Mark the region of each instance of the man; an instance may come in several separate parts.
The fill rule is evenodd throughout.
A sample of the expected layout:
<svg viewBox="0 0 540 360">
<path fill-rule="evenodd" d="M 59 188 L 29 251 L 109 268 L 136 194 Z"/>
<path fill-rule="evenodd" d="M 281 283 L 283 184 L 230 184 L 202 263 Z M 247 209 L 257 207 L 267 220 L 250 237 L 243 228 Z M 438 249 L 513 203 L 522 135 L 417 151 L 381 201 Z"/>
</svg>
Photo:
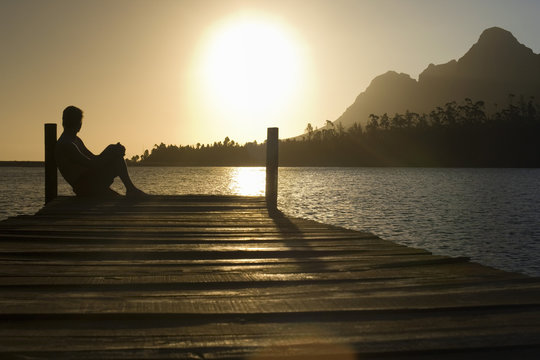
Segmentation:
<svg viewBox="0 0 540 360">
<path fill-rule="evenodd" d="M 109 187 L 118 175 L 126 188 L 126 197 L 141 197 L 147 195 L 135 186 L 130 178 L 124 158 L 126 148 L 119 143 L 109 146 L 99 155 L 95 155 L 87 149 L 83 142 L 77 135 L 81 128 L 83 114 L 82 110 L 74 106 L 68 106 L 63 110 L 62 123 L 64 130 L 57 142 L 55 149 L 55 155 L 58 168 L 64 178 L 72 187 L 75 193 L 79 196 L 99 197 L 116 196 L 120 195 Z"/>
</svg>

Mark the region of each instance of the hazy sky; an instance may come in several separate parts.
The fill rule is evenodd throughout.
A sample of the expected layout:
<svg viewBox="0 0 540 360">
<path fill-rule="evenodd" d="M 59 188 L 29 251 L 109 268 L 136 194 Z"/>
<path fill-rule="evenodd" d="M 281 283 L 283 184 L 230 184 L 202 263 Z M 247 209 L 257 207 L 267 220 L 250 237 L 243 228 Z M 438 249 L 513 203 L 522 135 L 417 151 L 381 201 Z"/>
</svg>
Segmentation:
<svg viewBox="0 0 540 360">
<path fill-rule="evenodd" d="M 494 26 L 505 28 L 536 53 L 540 51 L 540 0 L 269 0 L 149 0 L 145 1 L 127 0 L 0 0 L 0 160 L 43 160 L 43 123 L 57 122 L 61 133 L 61 112 L 66 105 L 80 106 L 85 114 L 81 136 L 89 148 L 97 153 L 110 143 L 122 142 L 128 149 L 128 156 L 139 154 L 159 143 L 184 145 L 220 141 L 227 137 L 240 142 L 265 139 L 267 126 L 279 126 L 281 138 L 301 134 L 309 122 L 320 127 L 327 120 L 335 120 L 369 84 L 374 77 L 390 70 L 407 73 L 414 78 L 430 63 L 443 63 L 460 57 L 476 42 L 482 30 Z"/>
</svg>

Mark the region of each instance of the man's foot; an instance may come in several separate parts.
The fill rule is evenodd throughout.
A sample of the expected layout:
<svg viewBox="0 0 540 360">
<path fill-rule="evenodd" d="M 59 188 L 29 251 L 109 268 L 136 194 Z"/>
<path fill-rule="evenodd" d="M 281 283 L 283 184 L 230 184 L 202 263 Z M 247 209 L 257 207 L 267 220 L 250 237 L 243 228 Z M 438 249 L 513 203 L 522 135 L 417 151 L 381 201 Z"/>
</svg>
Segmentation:
<svg viewBox="0 0 540 360">
<path fill-rule="evenodd" d="M 135 189 L 126 190 L 126 197 L 133 198 L 140 198 L 150 196 L 138 188 L 133 188 Z"/>
</svg>

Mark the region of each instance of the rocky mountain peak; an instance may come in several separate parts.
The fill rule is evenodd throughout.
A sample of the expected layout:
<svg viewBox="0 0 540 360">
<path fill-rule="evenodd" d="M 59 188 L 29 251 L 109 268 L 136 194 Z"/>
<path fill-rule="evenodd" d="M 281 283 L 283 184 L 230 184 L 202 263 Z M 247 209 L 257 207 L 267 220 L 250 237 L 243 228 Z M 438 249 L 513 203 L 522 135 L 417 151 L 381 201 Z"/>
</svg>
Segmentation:
<svg viewBox="0 0 540 360">
<path fill-rule="evenodd" d="M 479 46 L 494 47 L 499 47 L 504 44 L 507 46 L 515 46 L 520 44 L 517 40 L 512 33 L 504 29 L 497 27 L 492 27 L 483 31 L 479 38 L 477 45 Z"/>
<path fill-rule="evenodd" d="M 370 113 L 377 114 L 411 111 L 420 112 L 428 112 L 434 108 L 451 101 L 461 101 L 465 98 L 485 101 L 488 111 L 491 104 L 505 104 L 510 93 L 527 99 L 532 96 L 540 100 L 540 56 L 518 41 L 511 32 L 498 27 L 492 27 L 483 31 L 475 44 L 460 59 L 437 65 L 431 64 L 421 73 L 417 81 L 406 74 L 390 71 L 374 78 L 370 85 L 366 88 L 336 121 L 348 127 L 355 122 L 366 123 Z"/>
<path fill-rule="evenodd" d="M 491 62 L 498 59 L 505 59 L 512 58 L 519 62 L 523 58 L 533 56 L 534 54 L 532 50 L 519 42 L 513 35 L 511 32 L 497 27 L 492 27 L 483 31 L 478 40 L 464 56 L 460 60 L 460 61 L 474 62 L 474 63 L 487 61 Z"/>
</svg>

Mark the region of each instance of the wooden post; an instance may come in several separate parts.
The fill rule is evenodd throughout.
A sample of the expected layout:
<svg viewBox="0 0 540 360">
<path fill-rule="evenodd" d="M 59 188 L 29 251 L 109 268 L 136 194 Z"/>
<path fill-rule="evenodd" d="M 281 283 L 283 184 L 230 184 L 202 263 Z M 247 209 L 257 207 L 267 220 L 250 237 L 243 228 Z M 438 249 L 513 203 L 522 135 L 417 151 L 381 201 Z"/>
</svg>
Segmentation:
<svg viewBox="0 0 540 360">
<path fill-rule="evenodd" d="M 278 179 L 278 146 L 279 142 L 278 137 L 278 128 L 268 128 L 267 131 L 266 158 L 266 200 L 268 208 L 272 210 L 277 210 Z"/>
<path fill-rule="evenodd" d="M 53 123 L 45 124 L 45 202 L 46 204 L 52 200 L 57 196 L 57 168 L 55 158 L 55 147 L 57 139 L 57 124 Z"/>
</svg>

